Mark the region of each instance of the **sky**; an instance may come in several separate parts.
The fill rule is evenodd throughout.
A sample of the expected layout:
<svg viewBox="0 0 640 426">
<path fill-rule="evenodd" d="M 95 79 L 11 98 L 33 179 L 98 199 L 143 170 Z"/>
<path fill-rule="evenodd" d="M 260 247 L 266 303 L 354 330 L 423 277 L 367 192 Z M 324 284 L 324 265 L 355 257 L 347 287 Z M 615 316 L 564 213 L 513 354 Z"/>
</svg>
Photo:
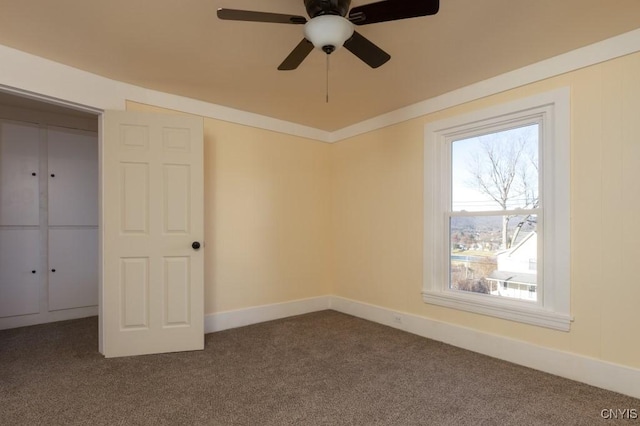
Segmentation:
<svg viewBox="0 0 640 426">
<path fill-rule="evenodd" d="M 495 145 L 496 150 L 504 150 L 511 147 L 520 140 L 524 141 L 528 153 L 525 163 L 529 165 L 529 169 L 532 174 L 533 185 L 537 186 L 537 173 L 531 164 L 533 162 L 537 164 L 538 154 L 538 124 L 526 126 L 455 141 L 451 145 L 452 177 L 452 207 L 454 211 L 466 210 L 471 211 L 488 211 L 501 209 L 498 203 L 478 190 L 471 187 L 473 176 L 469 171 L 476 157 L 485 156 L 482 141 Z"/>
</svg>

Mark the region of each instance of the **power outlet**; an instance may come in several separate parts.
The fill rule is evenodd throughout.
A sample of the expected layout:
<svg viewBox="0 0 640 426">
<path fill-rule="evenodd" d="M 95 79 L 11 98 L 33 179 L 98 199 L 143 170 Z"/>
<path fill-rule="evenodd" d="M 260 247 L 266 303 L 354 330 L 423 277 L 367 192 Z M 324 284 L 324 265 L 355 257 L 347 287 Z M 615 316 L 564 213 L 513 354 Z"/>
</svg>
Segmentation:
<svg viewBox="0 0 640 426">
<path fill-rule="evenodd" d="M 396 313 L 394 313 L 392 318 L 392 322 L 397 325 L 399 325 L 403 324 L 403 319 L 401 315 Z"/>
</svg>

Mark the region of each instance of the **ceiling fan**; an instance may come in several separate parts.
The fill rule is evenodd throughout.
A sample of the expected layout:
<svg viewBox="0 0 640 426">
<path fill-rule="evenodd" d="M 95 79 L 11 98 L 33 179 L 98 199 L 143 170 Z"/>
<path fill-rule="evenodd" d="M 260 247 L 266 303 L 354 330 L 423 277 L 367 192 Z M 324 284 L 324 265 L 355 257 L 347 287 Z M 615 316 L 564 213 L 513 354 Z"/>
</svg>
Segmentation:
<svg viewBox="0 0 640 426">
<path fill-rule="evenodd" d="M 263 12 L 220 8 L 217 12 L 218 19 L 304 25 L 304 38 L 279 66 L 277 70 L 295 70 L 316 46 L 328 55 L 343 46 L 373 69 L 385 64 L 391 56 L 356 31 L 353 25 L 364 25 L 436 14 L 439 9 L 439 0 L 386 0 L 355 7 L 349 10 L 351 0 L 304 0 L 304 4 L 310 20 L 302 16 Z"/>
</svg>

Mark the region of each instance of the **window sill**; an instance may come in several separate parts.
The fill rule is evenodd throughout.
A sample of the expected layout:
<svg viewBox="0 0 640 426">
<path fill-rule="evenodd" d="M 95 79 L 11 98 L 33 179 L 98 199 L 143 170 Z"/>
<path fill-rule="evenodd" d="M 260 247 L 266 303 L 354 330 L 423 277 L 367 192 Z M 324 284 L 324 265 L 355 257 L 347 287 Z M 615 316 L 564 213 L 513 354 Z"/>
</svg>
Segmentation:
<svg viewBox="0 0 640 426">
<path fill-rule="evenodd" d="M 501 299 L 495 299 L 487 297 L 483 295 L 470 295 L 451 293 L 447 293 L 428 291 L 423 291 L 423 301 L 427 303 L 470 312 L 509 320 L 566 332 L 570 330 L 571 319 L 570 315 L 553 312 L 536 307 L 526 306 L 519 302 Z"/>
</svg>

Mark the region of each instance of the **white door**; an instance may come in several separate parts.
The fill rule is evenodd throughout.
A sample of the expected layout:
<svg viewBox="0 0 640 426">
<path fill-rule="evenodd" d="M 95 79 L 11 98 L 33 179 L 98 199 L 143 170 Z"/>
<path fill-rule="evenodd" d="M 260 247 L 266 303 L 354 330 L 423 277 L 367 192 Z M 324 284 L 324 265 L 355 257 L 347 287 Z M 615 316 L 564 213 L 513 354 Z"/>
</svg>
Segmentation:
<svg viewBox="0 0 640 426">
<path fill-rule="evenodd" d="M 204 234 L 203 147 L 203 122 L 201 118 L 116 111 L 103 113 L 102 168 L 102 275 L 100 329 L 100 351 L 108 357 L 204 349 L 204 289 L 203 238 Z"/>
<path fill-rule="evenodd" d="M 40 292 L 43 272 L 40 268 L 40 231 L 36 229 L 0 229 L 0 318 L 25 315 L 36 314 L 40 313 Z"/>
<path fill-rule="evenodd" d="M 0 191 L 0 226 L 39 226 L 39 156 L 40 130 L 37 125 L 0 120 L 0 183 L 3 187 Z"/>
<path fill-rule="evenodd" d="M 48 175 L 48 226 L 92 226 L 97 227 L 98 223 L 98 173 L 96 166 L 98 162 L 98 150 L 97 133 L 57 128 L 49 126 L 47 130 Z"/>
<path fill-rule="evenodd" d="M 49 267 L 48 276 L 48 301 L 49 311 L 54 311 L 94 306 L 98 305 L 98 230 L 91 228 L 72 228 L 70 229 L 49 229 L 48 236 L 48 263 Z"/>
</svg>

